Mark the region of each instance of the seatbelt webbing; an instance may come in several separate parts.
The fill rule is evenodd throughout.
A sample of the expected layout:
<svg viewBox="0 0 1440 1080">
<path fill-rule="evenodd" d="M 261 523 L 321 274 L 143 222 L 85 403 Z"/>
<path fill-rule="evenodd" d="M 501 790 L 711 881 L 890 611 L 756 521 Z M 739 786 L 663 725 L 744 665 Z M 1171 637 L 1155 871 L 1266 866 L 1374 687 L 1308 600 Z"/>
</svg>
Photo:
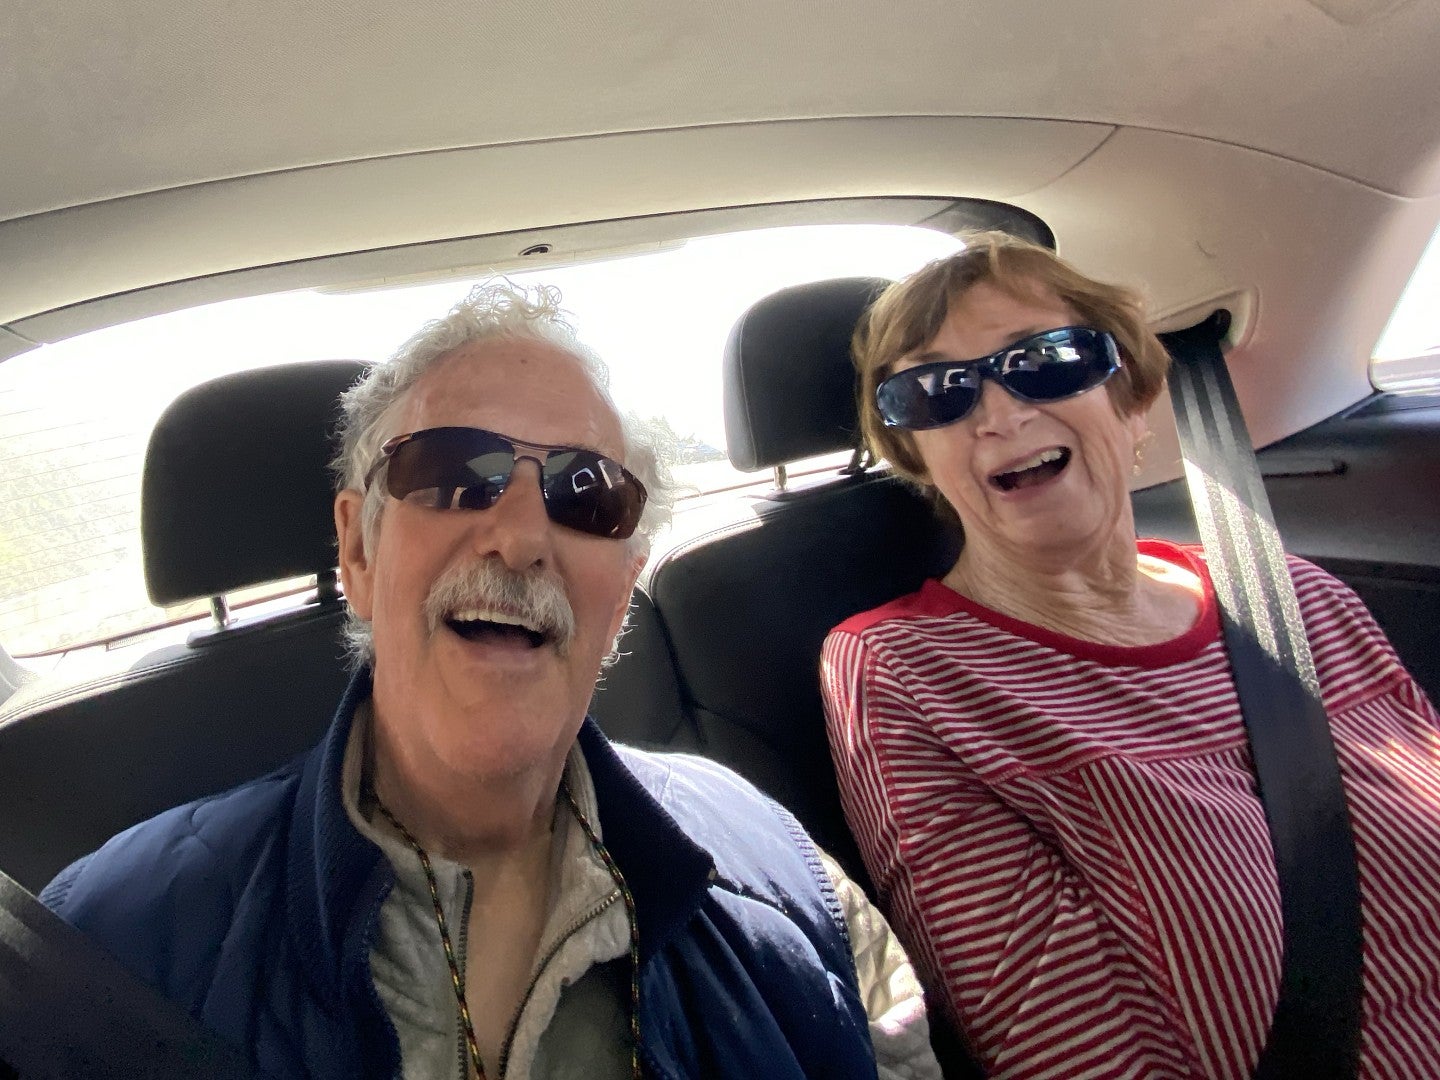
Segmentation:
<svg viewBox="0 0 1440 1080">
<path fill-rule="evenodd" d="M 1354 1078 L 1358 1071 L 1362 985 L 1362 932 L 1356 855 L 1335 749 L 1297 599 L 1253 449 L 1220 348 L 1230 317 L 1223 310 L 1190 329 L 1162 335 L 1174 361 L 1169 381 L 1191 499 L 1216 594 L 1278 872 L 1283 930 L 1282 977 L 1274 1020 L 1255 1074 L 1259 1080 Z"/>
<path fill-rule="evenodd" d="M 57 1080 L 84 1077 L 88 1080 L 189 1080 L 202 1077 L 217 1080 L 261 1080 L 258 1074 L 236 1051 L 209 1032 L 182 1009 L 130 974 L 110 955 L 52 912 L 9 876 L 0 871 L 0 1061 L 11 1066 L 22 1080 Z"/>
</svg>

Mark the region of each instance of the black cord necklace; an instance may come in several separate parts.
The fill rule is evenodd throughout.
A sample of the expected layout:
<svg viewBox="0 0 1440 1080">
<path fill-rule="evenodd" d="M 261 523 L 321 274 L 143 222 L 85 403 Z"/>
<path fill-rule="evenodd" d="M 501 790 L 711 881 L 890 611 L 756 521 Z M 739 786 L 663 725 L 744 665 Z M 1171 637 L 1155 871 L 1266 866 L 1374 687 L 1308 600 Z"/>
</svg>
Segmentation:
<svg viewBox="0 0 1440 1080">
<path fill-rule="evenodd" d="M 470 1058 L 478 1080 L 487 1080 L 466 998 L 465 981 L 456 958 L 438 891 L 438 884 L 429 855 L 372 789 L 375 806 L 418 856 L 427 881 L 436 923 L 449 969 L 459 1017 L 463 1029 Z M 619 868 L 580 809 L 567 783 L 562 781 L 560 790 L 591 846 L 606 868 L 621 894 L 629 927 L 630 994 L 629 1022 L 631 1050 L 631 1068 L 633 1080 L 642 1080 L 639 1059 L 640 1038 L 639 1015 L 639 941 L 634 899 Z"/>
</svg>

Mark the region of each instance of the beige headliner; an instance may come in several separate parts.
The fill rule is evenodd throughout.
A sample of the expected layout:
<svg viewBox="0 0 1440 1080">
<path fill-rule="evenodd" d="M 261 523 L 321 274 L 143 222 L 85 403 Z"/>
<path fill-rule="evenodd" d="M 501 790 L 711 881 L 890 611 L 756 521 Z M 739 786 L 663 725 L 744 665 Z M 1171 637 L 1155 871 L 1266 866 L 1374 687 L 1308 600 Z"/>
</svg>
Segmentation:
<svg viewBox="0 0 1440 1080">
<path fill-rule="evenodd" d="M 0 356 L 80 328 L 85 319 L 31 319 L 100 298 L 252 267 L 477 235 L 702 208 L 845 196 L 974 196 L 1009 201 L 1046 219 L 1066 254 L 1094 272 L 1147 283 L 1161 313 L 1191 310 L 1224 295 L 1245 311 L 1236 380 L 1260 442 L 1289 433 L 1363 396 L 1369 351 L 1440 211 L 1440 91 L 1433 53 L 1440 40 L 1440 5 L 1429 0 L 1115 0 L 1102 4 L 944 0 L 583 4 L 551 2 L 362 4 L 147 0 L 142 4 L 9 0 L 0 10 L 0 326 Z M 1173 463 L 1168 446 L 1155 455 L 1156 469 Z"/>
</svg>

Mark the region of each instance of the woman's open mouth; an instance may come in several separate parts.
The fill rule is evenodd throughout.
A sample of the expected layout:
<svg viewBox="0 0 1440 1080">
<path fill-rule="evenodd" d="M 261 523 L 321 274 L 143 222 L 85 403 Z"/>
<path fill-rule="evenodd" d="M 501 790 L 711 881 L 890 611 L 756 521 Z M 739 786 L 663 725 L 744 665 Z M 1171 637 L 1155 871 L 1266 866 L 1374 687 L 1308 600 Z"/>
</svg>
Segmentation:
<svg viewBox="0 0 1440 1080">
<path fill-rule="evenodd" d="M 1066 468 L 1071 457 L 1071 451 L 1063 447 L 1053 447 L 1040 451 L 1018 463 L 1012 468 L 991 475 L 988 479 L 990 484 L 1003 491 L 1009 492 L 1043 484 L 1055 478 Z"/>
</svg>

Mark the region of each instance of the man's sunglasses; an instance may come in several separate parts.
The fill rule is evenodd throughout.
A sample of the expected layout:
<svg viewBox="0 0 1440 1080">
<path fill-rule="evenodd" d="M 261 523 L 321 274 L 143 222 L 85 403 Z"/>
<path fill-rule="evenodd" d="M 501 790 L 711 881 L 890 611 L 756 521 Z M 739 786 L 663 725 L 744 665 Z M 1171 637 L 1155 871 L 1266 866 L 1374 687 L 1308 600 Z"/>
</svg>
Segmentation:
<svg viewBox="0 0 1440 1080">
<path fill-rule="evenodd" d="M 1118 348 L 1111 334 L 1084 327 L 1065 327 L 1038 333 L 983 358 L 961 361 L 940 361 L 918 365 L 887 377 L 876 388 L 876 406 L 886 426 L 914 430 L 931 429 L 955 423 L 973 412 L 981 397 L 984 378 L 991 378 L 1016 399 L 1033 403 L 1055 402 L 1083 393 L 1103 384 L 1122 365 Z"/>
<path fill-rule="evenodd" d="M 382 446 L 381 455 L 364 479 L 367 490 L 380 469 L 388 465 L 384 489 L 394 498 L 425 507 L 446 510 L 484 510 L 493 507 L 504 492 L 520 460 L 533 460 L 540 468 L 542 498 L 548 517 L 557 524 L 600 537 L 624 539 L 633 535 L 648 495 L 640 481 L 619 463 L 592 450 L 575 447 L 525 443 L 488 430 L 465 427 L 435 427 L 393 437 Z"/>
</svg>

